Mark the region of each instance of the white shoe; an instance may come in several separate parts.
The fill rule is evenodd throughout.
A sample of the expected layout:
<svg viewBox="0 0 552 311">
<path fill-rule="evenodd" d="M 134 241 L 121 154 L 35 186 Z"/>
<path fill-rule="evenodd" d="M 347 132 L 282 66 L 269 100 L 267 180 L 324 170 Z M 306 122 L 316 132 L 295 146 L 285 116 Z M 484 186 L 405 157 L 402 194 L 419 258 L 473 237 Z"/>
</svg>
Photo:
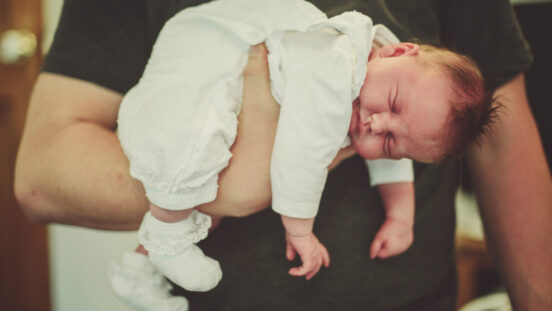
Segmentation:
<svg viewBox="0 0 552 311">
<path fill-rule="evenodd" d="M 172 296 L 170 292 L 172 286 L 155 267 L 146 256 L 138 253 L 126 253 L 123 257 L 121 265 L 111 262 L 108 274 L 110 279 L 113 291 L 117 297 L 125 303 L 139 311 L 188 311 L 188 302 L 186 298 L 178 296 Z"/>
<path fill-rule="evenodd" d="M 166 223 L 160 221 L 147 212 L 139 230 L 139 241 L 148 251 L 151 262 L 158 268 L 160 272 L 176 284 L 187 290 L 204 292 L 214 288 L 222 278 L 222 272 L 218 261 L 206 256 L 195 243 L 205 238 L 211 225 L 211 217 L 195 210 L 185 219 L 176 223 Z"/>
</svg>

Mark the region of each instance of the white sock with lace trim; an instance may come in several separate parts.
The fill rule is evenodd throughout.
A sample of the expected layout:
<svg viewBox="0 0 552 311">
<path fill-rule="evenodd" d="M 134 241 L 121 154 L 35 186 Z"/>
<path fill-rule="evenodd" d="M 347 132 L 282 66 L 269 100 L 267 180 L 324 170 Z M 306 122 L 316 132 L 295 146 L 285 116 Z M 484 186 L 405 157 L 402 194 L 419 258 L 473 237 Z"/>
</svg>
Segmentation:
<svg viewBox="0 0 552 311">
<path fill-rule="evenodd" d="M 217 261 L 204 255 L 200 248 L 194 244 L 206 237 L 211 223 L 211 217 L 195 210 L 185 219 L 175 223 L 165 223 L 155 218 L 148 212 L 145 216 L 139 231 L 140 242 L 149 253 L 150 260 L 165 276 L 178 285 L 190 291 L 207 291 L 215 287 L 222 277 L 222 272 Z"/>
</svg>

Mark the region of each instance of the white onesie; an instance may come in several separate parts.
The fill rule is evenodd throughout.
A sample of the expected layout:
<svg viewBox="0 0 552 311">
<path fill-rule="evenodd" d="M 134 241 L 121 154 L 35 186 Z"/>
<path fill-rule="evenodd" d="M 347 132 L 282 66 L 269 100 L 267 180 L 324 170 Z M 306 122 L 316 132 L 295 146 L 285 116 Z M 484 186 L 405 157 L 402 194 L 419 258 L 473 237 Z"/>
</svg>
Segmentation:
<svg viewBox="0 0 552 311">
<path fill-rule="evenodd" d="M 369 18 L 357 12 L 347 12 L 330 19 L 312 4 L 302 0 L 218 0 L 179 12 L 165 24 L 156 42 L 142 78 L 124 97 L 119 113 L 118 131 L 121 144 L 130 162 L 130 174 L 142 182 L 149 200 L 160 207 L 173 210 L 189 209 L 216 198 L 218 174 L 228 165 L 231 154 L 229 150 L 235 140 L 242 93 L 242 73 L 247 60 L 250 46 L 265 42 L 269 52 L 268 56 L 272 94 L 281 106 L 280 114 L 271 163 L 272 208 L 279 213 L 290 217 L 309 218 L 316 216 L 329 165 L 341 147 L 348 143 L 347 133 L 352 111 L 352 102 L 359 94 L 366 72 L 366 64 L 373 40 L 382 45 L 399 42 L 397 38 L 383 25 L 374 26 Z M 368 160 L 372 184 L 414 180 L 411 160 Z"/>
</svg>

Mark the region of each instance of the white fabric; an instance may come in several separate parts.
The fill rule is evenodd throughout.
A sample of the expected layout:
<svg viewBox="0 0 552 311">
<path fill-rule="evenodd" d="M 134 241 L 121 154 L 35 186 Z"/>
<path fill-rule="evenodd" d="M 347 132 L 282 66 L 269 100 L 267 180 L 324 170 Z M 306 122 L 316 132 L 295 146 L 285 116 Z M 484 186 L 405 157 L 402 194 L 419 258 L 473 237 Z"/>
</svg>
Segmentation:
<svg viewBox="0 0 552 311">
<path fill-rule="evenodd" d="M 400 182 L 412 182 L 414 179 L 413 165 L 411 160 L 405 158 L 398 160 L 383 159 L 371 160 L 365 160 L 370 173 L 370 182 L 371 186 Z"/>
<path fill-rule="evenodd" d="M 366 63 L 374 37 L 384 42 L 398 42 L 391 32 L 381 25 L 373 27 L 370 18 L 356 12 L 348 12 L 330 19 L 310 3 L 300 0 L 219 0 L 182 11 L 169 20 L 161 32 L 140 82 L 125 96 L 119 114 L 119 138 L 131 165 L 131 175 L 143 182 L 149 201 L 164 208 L 176 210 L 190 208 L 215 199 L 218 174 L 228 163 L 231 156 L 229 149 L 235 139 L 241 98 L 242 80 L 241 74 L 246 63 L 249 46 L 265 41 L 268 49 L 272 93 L 281 105 L 280 115 L 271 165 L 271 176 L 274 211 L 291 217 L 310 218 L 315 216 L 327 175 L 327 167 L 347 138 L 353 99 L 358 96 L 366 71 Z"/>
<path fill-rule="evenodd" d="M 145 215 L 138 231 L 139 242 L 151 253 L 166 255 L 174 255 L 183 252 L 189 245 L 194 244 L 206 238 L 212 223 L 210 215 L 202 213 L 197 210 L 193 210 L 188 217 L 178 222 L 172 223 L 162 222 L 156 218 L 148 211 Z"/>
<path fill-rule="evenodd" d="M 352 111 L 352 102 L 358 95 L 364 79 L 367 61 L 372 42 L 370 38 L 372 23 L 368 17 L 355 12 L 348 12 L 323 22 L 313 25 L 304 32 L 288 32 L 281 36 L 276 45 L 270 37 L 266 44 L 271 54 L 274 49 L 280 57 L 279 62 L 274 61 L 275 57 L 270 59 L 274 63 L 269 63 L 272 73 L 278 68 L 284 82 L 281 90 L 273 88 L 273 92 L 281 105 L 280 115 L 271 162 L 272 208 L 278 213 L 292 217 L 309 218 L 316 216 L 322 192 L 328 172 L 327 167 L 335 156 L 346 138 Z M 272 46 L 278 46 L 277 50 Z"/>
<path fill-rule="evenodd" d="M 201 249 L 197 245 L 192 244 L 181 253 L 172 256 L 153 253 L 149 253 L 149 257 L 151 261 L 159 270 L 166 277 L 179 286 L 189 291 L 206 292 L 216 287 L 222 278 L 222 271 L 218 262 L 210 257 L 205 256 Z"/>
<path fill-rule="evenodd" d="M 311 218 L 316 215 L 327 174 L 327 168 L 340 148 L 350 144 L 347 134 L 352 111 L 350 103 L 358 96 L 366 74 L 366 64 L 373 41 L 381 46 L 400 42 L 384 25 L 373 25 L 369 18 L 357 12 L 347 12 L 311 27 L 302 33 L 287 33 L 281 36 L 271 37 L 266 43 L 270 51 L 269 62 L 273 95 L 282 104 L 271 164 L 272 204 L 273 210 L 287 216 L 301 218 Z M 372 186 L 387 183 L 414 181 L 412 161 L 408 159 L 394 160 L 368 160 Z M 277 39 L 280 44 L 273 44 Z"/>
<path fill-rule="evenodd" d="M 376 186 L 382 184 L 401 182 L 412 182 L 414 179 L 414 175 L 413 164 L 411 160 L 405 158 L 399 160 L 385 159 L 369 160 L 365 160 L 370 173 L 370 180 L 371 186 Z M 373 39 L 374 43 L 381 47 L 391 44 L 399 43 L 398 38 L 387 28 L 382 25 L 375 25 L 372 30 Z"/>
<path fill-rule="evenodd" d="M 143 183 L 148 198 L 152 203 L 167 209 L 178 210 L 190 208 L 216 199 L 218 173 L 226 166 L 231 156 L 229 149 L 234 142 L 241 99 L 242 79 L 241 74 L 246 63 L 250 46 L 265 41 L 268 36 L 283 29 L 304 31 L 309 25 L 326 19 L 325 15 L 311 4 L 300 0 L 220 0 L 183 10 L 170 19 L 163 28 L 157 40 L 141 80 L 124 97 L 119 113 L 118 128 L 119 139 L 130 162 L 130 174 Z"/>
<path fill-rule="evenodd" d="M 178 285 L 188 290 L 195 291 L 207 291 L 215 287 L 222 278 L 222 272 L 218 261 L 204 255 L 200 248 L 194 244 L 206 237 L 211 223 L 211 217 L 195 210 L 185 219 L 174 223 L 165 223 L 152 216 L 150 212 L 146 213 L 138 233 L 140 242 L 148 252 L 149 259 L 162 274 Z"/>
<path fill-rule="evenodd" d="M 142 311 L 188 311 L 188 302 L 186 298 L 173 296 L 171 294 L 172 286 L 157 269 L 153 265 L 146 256 L 136 253 L 126 253 L 123 257 L 121 265 L 111 261 L 108 272 L 114 294 L 122 301 L 137 310 Z"/>
<path fill-rule="evenodd" d="M 412 160 L 404 158 L 399 160 L 386 159 L 370 160 L 365 160 L 370 173 L 370 180 L 371 186 L 376 186 L 382 184 L 401 182 L 410 182 L 414 180 L 414 174 Z M 371 37 L 373 38 L 373 44 L 382 47 L 390 44 L 399 43 L 398 39 L 389 29 L 382 25 L 373 25 Z M 342 149 L 350 144 L 350 139 L 348 138 L 342 143 Z"/>
</svg>

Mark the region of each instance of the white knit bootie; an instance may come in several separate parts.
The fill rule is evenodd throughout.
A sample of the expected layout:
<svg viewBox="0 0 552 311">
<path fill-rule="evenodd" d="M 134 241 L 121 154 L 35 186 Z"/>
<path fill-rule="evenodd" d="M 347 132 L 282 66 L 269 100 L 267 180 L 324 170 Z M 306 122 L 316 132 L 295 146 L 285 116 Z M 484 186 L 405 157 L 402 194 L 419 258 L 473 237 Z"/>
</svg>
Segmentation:
<svg viewBox="0 0 552 311">
<path fill-rule="evenodd" d="M 123 257 L 121 265 L 113 262 L 110 264 L 108 273 L 111 283 L 113 291 L 120 300 L 139 311 L 188 311 L 188 302 L 186 298 L 177 296 L 172 296 L 170 292 L 172 286 L 157 269 L 153 265 L 146 256 L 138 253 L 126 253 Z"/>
<path fill-rule="evenodd" d="M 139 231 L 139 241 L 149 253 L 149 259 L 158 268 L 160 272 L 176 284 L 190 291 L 207 291 L 215 287 L 223 276 L 218 261 L 204 255 L 200 248 L 194 244 L 206 237 L 211 223 L 211 217 L 195 210 L 185 219 L 175 223 L 165 223 L 152 216 L 150 212 L 146 213 Z"/>
</svg>

